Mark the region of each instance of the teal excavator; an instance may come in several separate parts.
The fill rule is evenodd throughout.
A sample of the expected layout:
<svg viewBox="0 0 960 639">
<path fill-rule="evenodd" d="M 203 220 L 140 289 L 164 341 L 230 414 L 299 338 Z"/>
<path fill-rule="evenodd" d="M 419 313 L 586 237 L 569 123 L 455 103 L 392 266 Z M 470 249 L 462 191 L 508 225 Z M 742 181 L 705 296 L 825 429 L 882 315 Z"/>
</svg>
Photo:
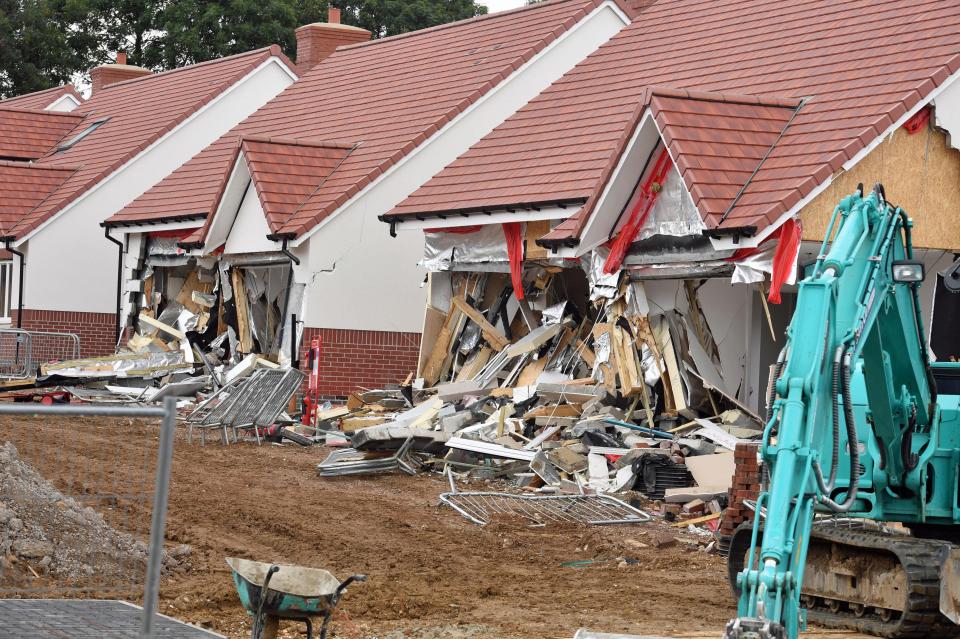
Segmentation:
<svg viewBox="0 0 960 639">
<path fill-rule="evenodd" d="M 796 308 L 783 350 L 773 369 L 768 401 L 769 412 L 760 452 L 764 477 L 752 524 L 740 528 L 731 541 L 729 560 L 731 581 L 738 598 L 738 617 L 727 624 L 724 639 L 796 639 L 809 621 L 833 627 L 847 627 L 883 637 L 960 637 L 960 447 L 960 364 L 930 362 L 920 309 L 919 291 L 925 266 L 912 255 L 911 220 L 903 210 L 887 202 L 881 185 L 865 196 L 862 186 L 836 206 L 819 254 L 799 284 Z M 955 263 L 948 276 L 953 290 L 959 267 Z"/>
</svg>

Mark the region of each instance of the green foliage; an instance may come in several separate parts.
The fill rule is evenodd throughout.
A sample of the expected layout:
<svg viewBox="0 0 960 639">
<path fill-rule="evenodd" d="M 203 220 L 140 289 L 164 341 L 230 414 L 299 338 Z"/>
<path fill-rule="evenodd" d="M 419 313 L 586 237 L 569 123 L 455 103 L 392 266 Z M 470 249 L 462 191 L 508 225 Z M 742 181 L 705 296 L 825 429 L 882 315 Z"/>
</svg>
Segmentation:
<svg viewBox="0 0 960 639">
<path fill-rule="evenodd" d="M 342 8 L 345 22 L 369 30 L 376 39 L 485 14 L 487 10 L 485 6 L 476 4 L 475 0 L 347 0 L 333 4 Z"/>
<path fill-rule="evenodd" d="M 41 90 L 68 82 L 77 69 L 86 69 L 96 57 L 96 39 L 77 26 L 88 15 L 86 10 L 78 0 L 0 0 L 0 97 Z"/>
<path fill-rule="evenodd" d="M 328 0 L 0 0 L 0 97 L 25 93 L 63 84 L 97 64 L 110 61 L 118 49 L 128 53 L 128 63 L 161 70 L 235 54 L 276 43 L 292 58 L 295 54 L 295 28 L 301 25 L 326 20 Z M 376 39 L 487 13 L 486 8 L 472 0 L 334 0 L 334 4 L 343 10 L 343 22 L 370 30 Z"/>
</svg>

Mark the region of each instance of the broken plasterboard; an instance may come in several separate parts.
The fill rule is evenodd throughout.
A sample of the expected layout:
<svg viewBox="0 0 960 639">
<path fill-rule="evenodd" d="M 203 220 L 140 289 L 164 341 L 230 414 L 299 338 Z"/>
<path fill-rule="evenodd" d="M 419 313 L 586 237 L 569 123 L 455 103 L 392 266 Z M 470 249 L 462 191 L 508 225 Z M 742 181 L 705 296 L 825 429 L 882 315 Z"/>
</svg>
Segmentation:
<svg viewBox="0 0 960 639">
<path fill-rule="evenodd" d="M 687 467 L 699 487 L 705 487 L 730 486 L 735 469 L 734 453 L 730 452 L 717 453 L 717 454 L 688 457 L 685 461 Z"/>
<path fill-rule="evenodd" d="M 701 437 L 709 440 L 731 451 L 735 450 L 737 444 L 746 442 L 748 440 L 742 440 L 729 433 L 723 428 L 708 419 L 700 418 L 694 420 L 702 427 L 690 434 Z"/>
</svg>

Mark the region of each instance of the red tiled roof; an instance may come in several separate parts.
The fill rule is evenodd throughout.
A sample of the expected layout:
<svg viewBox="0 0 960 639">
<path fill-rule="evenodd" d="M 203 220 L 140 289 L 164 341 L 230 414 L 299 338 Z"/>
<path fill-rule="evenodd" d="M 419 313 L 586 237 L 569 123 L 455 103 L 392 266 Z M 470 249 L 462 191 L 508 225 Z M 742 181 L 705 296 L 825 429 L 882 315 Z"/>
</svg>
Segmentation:
<svg viewBox="0 0 960 639">
<path fill-rule="evenodd" d="M 55 167 L 79 167 L 59 188 L 20 220 L 11 232 L 20 238 L 150 145 L 271 56 L 283 56 L 278 47 L 273 46 L 242 54 L 117 83 L 101 89 L 71 113 L 85 117 L 68 136 L 74 135 L 86 129 L 92 122 L 105 118 L 110 118 L 92 133 L 68 149 L 60 152 L 54 151 L 37 161 L 37 165 Z M 0 181 L 0 199 L 9 186 Z"/>
<path fill-rule="evenodd" d="M 271 230 L 276 232 L 307 199 L 337 168 L 357 145 L 349 143 L 314 142 L 281 138 L 269 138 L 245 137 L 241 144 L 241 150 L 249 168 L 253 182 Z"/>
<path fill-rule="evenodd" d="M 72 167 L 48 167 L 26 162 L 0 161 L 0 182 L 3 186 L 0 198 L 0 236 L 10 236 L 10 229 L 39 205 L 68 179 L 77 169 Z"/>
<path fill-rule="evenodd" d="M 212 212 L 239 137 L 252 135 L 281 136 L 319 140 L 344 140 L 361 142 L 332 175 L 279 227 L 278 232 L 295 235 L 309 230 L 569 28 L 600 4 L 602 0 L 555 0 L 512 11 L 503 12 L 339 49 L 256 113 L 108 221 L 115 225 Z"/>
<path fill-rule="evenodd" d="M 42 110 L 48 107 L 62 97 L 68 94 L 73 96 L 81 104 L 84 100 L 80 93 L 75 89 L 73 85 L 64 85 L 44 90 L 12 97 L 0 101 L 0 106 L 13 108 Z"/>
<path fill-rule="evenodd" d="M 82 115 L 63 112 L 9 108 L 0 103 L 0 158 L 30 160 L 37 159 L 50 150 L 83 119 Z"/>
<path fill-rule="evenodd" d="M 780 101 L 761 97 L 733 96 L 718 94 L 693 94 L 686 92 L 654 92 L 649 107 L 663 138 L 695 204 L 710 226 L 715 226 L 735 201 L 739 193 L 760 167 L 763 160 L 780 138 L 800 104 L 798 100 Z"/>
<path fill-rule="evenodd" d="M 631 24 L 458 159 L 391 213 L 440 210 L 444 206 L 486 206 L 530 204 L 564 198 L 588 200 L 602 189 L 617 155 L 652 86 L 696 91 L 771 96 L 795 101 L 808 98 L 722 224 L 709 207 L 705 215 L 708 228 L 764 228 L 783 214 L 960 68 L 960 8 L 951 0 L 885 0 L 881 2 L 804 0 L 787 3 L 764 0 L 720 2 L 701 0 L 661 0 L 643 11 L 643 18 Z M 561 225 L 575 234 L 581 225 L 575 218 Z M 733 161 L 723 164 L 728 173 L 737 168 Z M 859 36 L 863 46 L 850 46 Z"/>
<path fill-rule="evenodd" d="M 785 133 L 801 104 L 800 100 L 743 95 L 721 94 L 661 88 L 648 89 L 630 125 L 624 132 L 599 181 L 603 185 L 612 177 L 617 161 L 644 114 L 648 112 L 655 121 L 662 137 L 693 201 L 708 228 L 716 228 L 741 201 L 747 186 L 763 170 L 765 161 Z M 547 242 L 561 242 L 580 234 L 601 194 L 598 189 L 574 216 L 565 220 L 541 239 Z M 771 206 L 778 204 L 774 199 L 765 203 Z"/>
</svg>

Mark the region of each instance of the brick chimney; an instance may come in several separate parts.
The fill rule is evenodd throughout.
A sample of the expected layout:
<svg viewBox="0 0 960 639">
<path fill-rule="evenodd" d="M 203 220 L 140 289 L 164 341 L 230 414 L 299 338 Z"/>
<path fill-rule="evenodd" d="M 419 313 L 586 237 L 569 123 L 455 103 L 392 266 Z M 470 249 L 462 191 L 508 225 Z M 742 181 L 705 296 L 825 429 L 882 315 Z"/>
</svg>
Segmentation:
<svg viewBox="0 0 960 639">
<path fill-rule="evenodd" d="M 340 23 L 340 8 L 329 7 L 327 23 L 315 23 L 302 26 L 296 30 L 297 49 L 296 54 L 296 63 L 297 71 L 301 75 L 330 55 L 337 47 L 368 41 L 372 35 L 369 31 Z"/>
<path fill-rule="evenodd" d="M 123 81 L 152 74 L 150 70 L 137 66 L 127 64 L 127 56 L 125 52 L 119 51 L 116 57 L 116 63 L 101 65 L 90 70 L 90 74 L 93 94 L 105 87 Z"/>
</svg>

